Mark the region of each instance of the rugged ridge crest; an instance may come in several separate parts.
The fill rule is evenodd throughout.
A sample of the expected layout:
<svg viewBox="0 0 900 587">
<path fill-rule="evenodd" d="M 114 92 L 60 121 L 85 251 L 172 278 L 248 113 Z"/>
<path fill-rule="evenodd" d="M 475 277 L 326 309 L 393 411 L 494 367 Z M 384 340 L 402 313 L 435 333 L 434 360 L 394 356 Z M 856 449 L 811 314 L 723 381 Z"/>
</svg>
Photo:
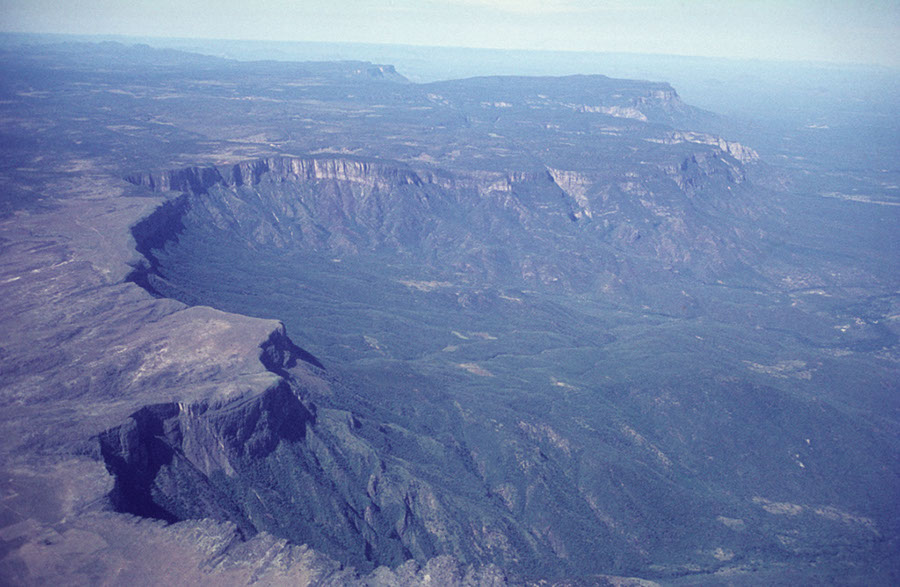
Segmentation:
<svg viewBox="0 0 900 587">
<path fill-rule="evenodd" d="M 135 229 L 135 239 L 151 244 L 142 251 L 147 259 L 131 279 L 158 293 L 155 253 L 189 225 L 199 232 L 217 231 L 221 238 L 241 238 L 255 245 L 337 254 L 391 251 L 428 264 L 478 276 L 506 274 L 506 278 L 582 290 L 609 286 L 631 262 L 664 271 L 675 265 L 708 274 L 736 264 L 753 255 L 755 243 L 739 236 L 735 223 L 760 217 L 764 208 L 753 196 L 741 162 L 723 149 L 714 137 L 703 136 L 677 142 L 689 144 L 643 170 L 570 170 L 548 166 L 505 171 L 465 169 L 451 172 L 434 166 L 411 166 L 400 162 L 344 156 L 274 157 L 241 162 L 231 166 L 197 167 L 129 175 L 128 182 L 158 191 L 182 192 L 157 216 Z M 541 258 L 556 257 L 575 242 L 581 243 L 553 266 L 542 266 Z M 166 225 L 166 231 L 156 230 L 153 242 L 142 236 L 154 222 Z M 725 143 L 736 155 L 749 153 Z M 627 287 L 640 287 L 634 279 Z"/>
</svg>

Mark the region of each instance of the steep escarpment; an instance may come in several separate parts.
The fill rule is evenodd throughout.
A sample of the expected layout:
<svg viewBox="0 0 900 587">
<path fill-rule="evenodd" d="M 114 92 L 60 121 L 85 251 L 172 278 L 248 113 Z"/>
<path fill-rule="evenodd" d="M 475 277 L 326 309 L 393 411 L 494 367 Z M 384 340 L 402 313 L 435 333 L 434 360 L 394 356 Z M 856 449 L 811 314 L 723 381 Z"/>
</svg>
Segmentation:
<svg viewBox="0 0 900 587">
<path fill-rule="evenodd" d="M 746 182 L 741 164 L 717 144 L 710 145 L 684 142 L 649 169 L 603 168 L 573 171 L 551 167 L 505 172 L 414 167 L 395 162 L 345 157 L 268 158 L 224 166 L 136 174 L 128 177 L 129 182 L 156 190 L 185 192 L 185 196 L 170 203 L 166 211 L 152 221 L 165 223 L 171 239 L 181 230 L 286 250 L 341 254 L 397 254 L 431 268 L 465 273 L 476 279 L 491 277 L 589 292 L 621 281 L 621 273 L 651 273 L 677 267 L 710 276 L 751 259 L 757 246 L 742 226 L 762 216 L 765 208 L 753 197 L 754 188 Z M 156 275 L 152 252 L 146 251 L 150 274 Z M 150 288 L 156 287 L 137 273 L 134 278 Z M 163 243 L 152 242 L 150 249 L 163 249 Z M 638 282 L 630 278 L 628 287 L 638 287 Z M 552 265 L 543 259 L 557 258 Z"/>
<path fill-rule="evenodd" d="M 301 401 L 295 388 L 291 387 L 286 369 L 297 368 L 298 361 L 304 361 L 304 371 L 314 378 L 321 366 L 315 358 L 295 345 L 287 336 L 283 326 L 277 326 L 259 346 L 260 375 L 253 380 L 238 381 L 202 392 L 187 393 L 177 401 L 148 405 L 131 414 L 126 421 L 98 436 L 101 455 L 116 484 L 109 496 L 115 508 L 128 513 L 170 521 L 208 517 L 233 522 L 247 534 L 255 533 L 255 528 L 247 519 L 222 481 L 238 474 L 244 463 L 265 460 L 280 444 L 300 441 L 306 436 L 306 428 L 315 421 L 314 408 Z M 171 212 L 164 206 L 157 213 L 165 215 Z"/>
<path fill-rule="evenodd" d="M 568 361 L 552 349 L 542 358 L 543 332 L 581 328 L 562 311 L 541 306 L 516 312 L 524 297 L 487 295 L 484 287 L 535 284 L 549 291 L 598 291 L 602 284 L 652 288 L 671 263 L 694 269 L 726 266 L 735 225 L 717 226 L 713 221 L 729 213 L 733 224 L 755 211 L 739 163 L 716 146 L 678 144 L 665 161 L 643 174 L 626 169 L 570 171 L 555 168 L 505 173 L 467 170 L 459 173 L 349 157 L 269 158 L 227 166 L 131 176 L 132 184 L 183 192 L 133 231 L 139 249 L 150 253 L 143 274 L 154 291 L 190 302 L 206 285 L 182 282 L 180 263 L 191 268 L 188 255 L 225 255 L 229 266 L 240 266 L 246 249 L 264 256 L 252 266 L 275 268 L 272 274 L 258 273 L 258 283 L 287 285 L 248 294 L 286 299 L 298 328 L 304 324 L 305 293 L 281 276 L 319 271 L 344 257 L 383 276 L 361 275 L 369 295 L 347 303 L 348 312 L 362 312 L 363 319 L 340 332 L 346 319 L 330 306 L 320 309 L 342 354 L 357 338 L 372 351 L 352 367 L 337 363 L 333 380 L 290 365 L 301 358 L 282 337 L 262 355 L 265 365 L 284 380 L 255 398 L 236 398 L 239 412 L 222 405 L 152 406 L 101 437 L 108 466 L 118 480 L 112 498 L 122 510 L 172 520 L 210 517 L 235 524 L 246 537 L 267 532 L 364 568 L 449 554 L 466 563 L 495 563 L 521 574 L 551 567 L 557 573 L 632 572 L 647 563 L 651 549 L 660 559 L 677 558 L 660 537 L 672 533 L 696 550 L 701 535 L 727 545 L 741 542 L 708 512 L 737 510 L 756 515 L 714 490 L 691 492 L 689 483 L 653 481 L 671 476 L 679 455 L 689 459 L 677 432 L 660 444 L 620 420 L 623 415 L 605 408 L 582 431 L 572 432 L 570 416 L 521 415 L 513 407 L 493 404 L 494 381 L 514 382 L 509 401 L 530 403 L 541 415 L 548 408 L 531 389 L 555 388 L 570 394 L 577 385 L 546 376 L 545 367 Z M 396 329 L 388 308 L 367 309 L 396 268 L 451 277 L 424 282 L 423 290 L 455 288 L 424 311 L 437 325 L 407 319 Z M 507 339 L 524 337 L 535 356 L 519 357 L 515 346 L 484 351 L 501 362 L 488 370 L 457 350 L 475 338 L 489 345 L 499 337 L 475 328 L 452 331 L 452 341 L 441 342 L 465 307 L 474 326 L 481 306 L 497 312 Z M 424 354 L 421 364 L 397 363 L 388 353 L 416 353 L 394 349 L 385 337 L 416 338 L 426 326 L 440 360 Z M 594 346 L 609 335 L 593 326 L 568 344 L 592 364 Z M 754 548 L 767 548 L 766 525 L 740 539 Z M 311 300 L 335 287 L 325 281 L 302 285 Z M 240 414 L 245 424 L 235 429 L 224 414 Z M 521 374 L 535 370 L 539 379 L 522 384 Z M 685 293 L 671 302 L 680 307 L 693 303 Z"/>
<path fill-rule="evenodd" d="M 542 110 L 560 108 L 582 113 L 600 114 L 621 119 L 669 124 L 678 127 L 689 121 L 696 124 L 712 117 L 711 114 L 685 104 L 672 86 L 666 83 L 616 79 L 600 75 L 575 75 L 562 77 L 536 77 L 494 76 L 436 82 L 425 86 L 433 100 L 448 100 L 472 113 L 484 107 L 510 109 L 526 108 Z"/>
<path fill-rule="evenodd" d="M 897 584 L 897 386 L 893 209 L 869 198 L 832 199 L 792 192 L 777 216 L 753 182 L 765 173 L 749 151 L 689 126 L 695 115 L 666 85 L 599 78 L 483 79 L 432 85 L 394 83 L 392 70 L 366 64 L 242 63 L 139 48 L 58 45 L 2 52 L 3 174 L 11 198 L 52 203 L 52 208 L 25 206 L 0 222 L 0 432 L 0 584 L 439 584 L 560 581 L 602 583 L 608 573 L 680 582 Z M 837 169 L 813 162 L 793 133 L 783 152 L 816 192 L 821 180 L 860 190 L 891 183 L 883 172 Z M 838 135 L 812 112 L 803 142 Z M 236 163 L 166 172 L 127 173 L 183 165 L 186 160 Z M 131 260 L 135 280 L 161 299 L 124 280 Z"/>
<path fill-rule="evenodd" d="M 226 385 L 174 402 L 148 404 L 97 437 L 102 458 L 115 483 L 109 498 L 116 510 L 171 522 L 208 518 L 232 524 L 245 540 L 263 532 L 309 546 L 360 569 L 399 564 L 412 558 L 423 563 L 439 555 L 451 555 L 466 563 L 499 563 L 512 570 L 539 568 L 557 558 L 547 536 L 558 541 L 557 532 L 534 537 L 533 520 L 517 518 L 506 503 L 485 493 L 485 479 L 472 464 L 472 457 L 462 438 L 438 442 L 423 431 L 428 425 L 382 420 L 311 404 L 308 395 L 347 395 L 340 382 L 323 373 L 320 361 L 294 344 L 281 327 L 273 329 L 261 344 L 258 359 L 271 375 L 258 386 Z M 182 196 L 166 203 L 132 230 L 139 250 L 152 253 L 183 237 L 192 227 L 186 216 L 190 209 Z M 147 277 L 160 266 L 149 257 L 143 269 Z"/>
<path fill-rule="evenodd" d="M 246 518 L 221 479 L 239 474 L 242 462 L 265 458 L 281 443 L 302 439 L 307 425 L 313 418 L 308 409 L 295 397 L 286 383 L 282 381 L 258 394 L 239 395 L 223 401 L 159 404 L 145 407 L 133 414 L 125 423 L 102 434 L 99 438 L 102 455 L 109 471 L 115 478 L 115 486 L 110 496 L 113 505 L 120 511 L 171 521 L 209 517 L 233 522 L 247 534 L 255 533 L 255 528 Z"/>
<path fill-rule="evenodd" d="M 676 144 L 684 142 L 711 145 L 717 146 L 719 150 L 729 155 L 741 163 L 748 164 L 758 162 L 760 158 L 758 153 L 754 149 L 735 141 L 729 141 L 723 138 L 705 133 L 685 131 L 673 131 L 668 133 L 662 138 L 651 138 L 645 139 L 651 142 L 656 142 L 666 144 Z"/>
<path fill-rule="evenodd" d="M 244 538 L 267 533 L 309 546 L 363 569 L 450 554 L 465 563 L 495 563 L 519 573 L 548 568 L 575 573 L 638 568 L 645 555 L 635 545 L 631 534 L 619 531 L 593 495 L 584 496 L 569 471 L 576 466 L 568 441 L 546 425 L 525 423 L 512 413 L 503 415 L 509 426 L 496 426 L 462 407 L 447 409 L 440 380 L 426 379 L 413 391 L 404 382 L 383 401 L 393 407 L 408 392 L 415 417 L 398 418 L 392 407 L 386 414 L 362 404 L 342 383 L 361 377 L 346 375 L 333 380 L 317 370 L 321 366 L 276 329 L 260 348 L 260 359 L 273 376 L 273 382 L 250 393 L 237 389 L 224 396 L 148 405 L 99 436 L 102 456 L 116 483 L 109 498 L 118 510 L 169 521 L 209 518 L 234 524 Z M 272 245 L 261 236 L 262 217 L 277 216 L 273 229 L 295 228 L 304 207 L 334 206 L 336 218 L 383 233 L 397 215 L 410 214 L 424 224 L 439 204 L 448 219 L 459 202 L 473 207 L 471 221 L 506 210 L 507 220 L 490 219 L 496 232 L 541 226 L 531 210 L 556 204 L 562 211 L 571 203 L 547 171 L 488 179 L 509 189 L 442 189 L 405 171 L 358 162 L 332 162 L 318 167 L 302 160 L 273 160 L 230 167 L 228 173 L 176 172 L 153 184 L 174 186 L 178 177 L 207 178 L 208 184 L 169 201 L 132 230 L 139 250 L 151 254 L 142 270 L 148 284 L 164 289 L 168 269 L 154 255 L 197 236 L 191 231 L 220 229 L 206 235 L 237 234 L 237 242 Z M 372 372 L 372 386 L 364 388 L 364 399 L 386 393 L 378 379 L 410 375 Z M 389 231 L 381 242 L 413 247 L 429 240 L 403 240 Z M 644 475 L 631 466 L 610 468 L 608 483 L 617 475 Z M 288 232 L 284 245 L 302 246 L 307 235 Z M 672 524 L 684 524 L 687 514 L 671 516 Z M 564 225 L 578 224 L 567 214 L 559 214 Z M 321 398 L 326 407 L 310 404 L 310 395 Z M 616 508 L 627 509 L 627 500 L 616 499 Z"/>
<path fill-rule="evenodd" d="M 655 123 L 693 116 L 670 88 L 576 79 L 558 81 L 549 95 L 527 80 L 491 79 L 429 87 L 429 103 L 462 105 L 450 118 L 436 120 L 435 130 L 489 137 L 476 148 L 429 150 L 413 141 L 405 158 L 329 154 L 251 159 L 230 165 L 137 173 L 127 179 L 136 186 L 179 195 L 132 232 L 146 260 L 132 278 L 154 292 L 186 302 L 287 320 L 330 369 L 326 377 L 295 352 L 292 367 L 281 340 L 261 360 L 281 381 L 249 404 L 241 430 L 218 425 L 218 408 L 154 405 L 106 434 L 103 454 L 118 483 L 111 497 L 121 509 L 169 520 L 212 518 L 234 525 L 244 537 L 272 534 L 364 569 L 448 555 L 465 564 L 495 563 L 517 574 L 586 575 L 611 571 L 630 574 L 650 567 L 662 577 L 724 569 L 739 551 L 743 561 L 795 558 L 822 545 L 810 534 L 789 549 L 780 538 L 841 523 L 828 517 L 768 519 L 771 502 L 795 505 L 802 511 L 861 511 L 852 494 L 818 492 L 793 459 L 774 464 L 753 452 L 754 445 L 794 446 L 788 427 L 766 428 L 776 402 L 792 413 L 807 411 L 793 393 L 731 376 L 747 364 L 731 327 L 714 332 L 727 357 L 696 382 L 671 384 L 698 362 L 671 349 L 702 344 L 709 331 L 696 327 L 709 307 L 702 281 L 753 279 L 751 265 L 768 241 L 759 221 L 768 211 L 743 167 L 756 161 L 752 150 L 710 135 L 660 129 Z M 849 533 L 839 533 L 852 553 L 873 537 L 864 514 Z M 820 419 L 847 439 L 854 427 L 831 411 Z M 610 301 L 637 317 L 625 326 L 603 310 Z M 729 483 L 733 451 L 742 451 L 739 490 Z M 489 102 L 470 93 L 474 84 L 493 96 Z M 270 410 L 293 415 L 294 428 Z M 836 440 L 816 450 L 838 453 Z M 534 109 L 555 123 L 528 118 Z"/>
<path fill-rule="evenodd" d="M 268 176 L 284 180 L 311 182 L 324 181 L 347 182 L 371 188 L 387 190 L 406 185 L 421 187 L 428 185 L 446 189 L 471 189 L 485 195 L 493 191 L 509 192 L 514 184 L 552 180 L 544 170 L 519 171 L 456 170 L 452 172 L 432 167 L 421 167 L 414 169 L 400 162 L 344 156 L 340 157 L 318 156 L 314 157 L 274 157 L 245 161 L 229 166 L 190 167 L 179 169 L 136 173 L 124 177 L 127 182 L 159 192 L 185 192 L 193 194 L 205 194 L 216 185 L 231 188 L 254 186 Z"/>
<path fill-rule="evenodd" d="M 324 180 L 347 181 L 367 185 L 371 187 L 404 184 L 421 185 L 424 181 L 412 171 L 397 164 L 392 165 L 370 160 L 351 158 L 313 158 L 274 157 L 241 162 L 232 166 L 190 167 L 181 169 L 132 174 L 125 178 L 129 183 L 147 187 L 154 191 L 175 191 L 206 194 L 211 187 L 219 185 L 230 187 L 249 186 L 257 184 L 266 173 L 285 179 L 289 177 L 307 181 Z"/>
</svg>

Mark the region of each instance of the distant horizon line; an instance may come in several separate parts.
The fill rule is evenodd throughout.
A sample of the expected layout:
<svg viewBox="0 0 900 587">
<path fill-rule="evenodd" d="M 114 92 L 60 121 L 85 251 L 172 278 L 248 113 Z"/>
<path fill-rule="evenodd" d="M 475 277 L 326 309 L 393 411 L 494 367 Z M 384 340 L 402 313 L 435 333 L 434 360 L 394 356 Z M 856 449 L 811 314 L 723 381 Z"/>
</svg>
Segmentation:
<svg viewBox="0 0 900 587">
<path fill-rule="evenodd" d="M 267 44 L 405 48 L 424 50 L 431 49 L 447 51 L 470 51 L 474 52 L 513 53 L 595 55 L 635 57 L 668 58 L 684 60 L 739 62 L 748 62 L 762 64 L 795 65 L 811 66 L 827 68 L 869 68 L 900 73 L 900 65 L 891 65 L 871 62 L 783 59 L 752 57 L 698 55 L 694 54 L 640 52 L 634 51 L 606 51 L 575 49 L 477 47 L 454 45 L 432 45 L 398 42 L 394 43 L 382 42 L 301 40 L 209 37 L 195 37 L 148 35 L 138 35 L 118 33 L 83 33 L 16 31 L 0 30 L 0 37 L 55 37 L 76 39 L 86 42 L 94 38 L 96 42 L 114 40 L 131 40 L 138 44 L 150 40 L 186 42 L 243 43 Z M 192 52 L 187 49 L 181 48 L 177 50 Z M 239 58 L 231 58 L 238 61 L 247 61 Z M 271 58 L 277 61 L 281 59 Z"/>
</svg>

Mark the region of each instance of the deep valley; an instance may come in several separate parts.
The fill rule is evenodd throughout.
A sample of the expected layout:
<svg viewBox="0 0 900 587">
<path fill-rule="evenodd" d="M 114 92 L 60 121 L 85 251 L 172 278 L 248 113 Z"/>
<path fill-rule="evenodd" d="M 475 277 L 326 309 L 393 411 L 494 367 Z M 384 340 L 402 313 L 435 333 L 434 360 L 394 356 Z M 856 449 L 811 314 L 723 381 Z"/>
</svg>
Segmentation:
<svg viewBox="0 0 900 587">
<path fill-rule="evenodd" d="M 9 584 L 124 582 L 139 577 L 152 582 L 338 584 L 571 584 L 787 584 L 896 582 L 900 476 L 898 219 L 897 168 L 843 167 L 788 140 L 769 151 L 731 138 L 774 135 L 684 103 L 670 84 L 595 76 L 489 77 L 413 84 L 392 66 L 358 62 L 314 63 L 242 62 L 141 46 L 73 44 L 2 47 L 0 286 L 3 516 L 0 520 L 0 576 Z M 877 144 L 879 161 L 898 144 Z"/>
</svg>

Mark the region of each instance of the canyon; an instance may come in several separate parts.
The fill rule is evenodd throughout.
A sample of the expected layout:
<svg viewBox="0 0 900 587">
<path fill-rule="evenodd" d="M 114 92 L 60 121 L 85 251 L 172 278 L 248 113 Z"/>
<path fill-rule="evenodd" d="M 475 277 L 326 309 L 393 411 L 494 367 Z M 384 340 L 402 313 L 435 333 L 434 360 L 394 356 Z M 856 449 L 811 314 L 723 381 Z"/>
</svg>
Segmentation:
<svg viewBox="0 0 900 587">
<path fill-rule="evenodd" d="M 73 44 L 4 49 L 2 176 L 2 431 L 3 511 L 0 574 L 8 584 L 126 582 L 346 584 L 511 584 L 582 581 L 600 584 L 848 581 L 889 583 L 896 575 L 898 465 L 896 210 L 798 191 L 806 176 L 727 136 L 727 120 L 683 103 L 668 84 L 597 77 L 489 77 L 414 85 L 389 66 L 360 63 L 241 62 L 139 46 Z"/>
</svg>

